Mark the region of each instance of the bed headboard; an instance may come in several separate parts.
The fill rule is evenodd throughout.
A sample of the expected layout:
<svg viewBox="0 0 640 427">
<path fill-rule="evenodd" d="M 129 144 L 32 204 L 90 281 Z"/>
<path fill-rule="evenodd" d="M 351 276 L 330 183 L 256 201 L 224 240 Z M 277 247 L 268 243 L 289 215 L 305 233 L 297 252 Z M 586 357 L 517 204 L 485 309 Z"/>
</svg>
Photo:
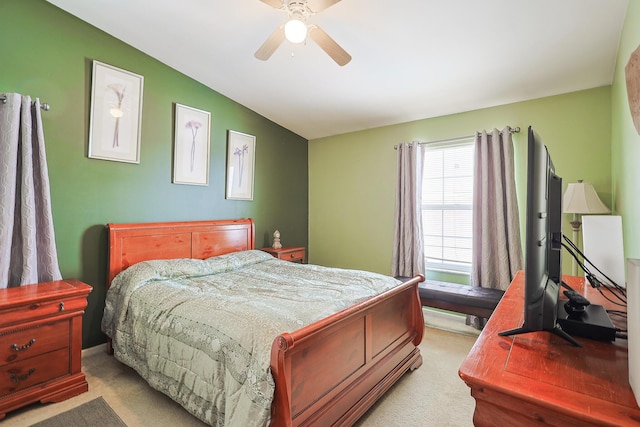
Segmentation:
<svg viewBox="0 0 640 427">
<path fill-rule="evenodd" d="M 255 227 L 252 219 L 239 219 L 235 220 L 217 220 L 205 221 L 116 224 L 108 223 L 107 227 L 109 235 L 109 254 L 107 276 L 107 289 L 115 276 L 121 271 L 138 262 L 155 259 L 188 258 L 204 259 L 213 256 L 244 250 L 254 249 L 255 239 Z"/>
</svg>

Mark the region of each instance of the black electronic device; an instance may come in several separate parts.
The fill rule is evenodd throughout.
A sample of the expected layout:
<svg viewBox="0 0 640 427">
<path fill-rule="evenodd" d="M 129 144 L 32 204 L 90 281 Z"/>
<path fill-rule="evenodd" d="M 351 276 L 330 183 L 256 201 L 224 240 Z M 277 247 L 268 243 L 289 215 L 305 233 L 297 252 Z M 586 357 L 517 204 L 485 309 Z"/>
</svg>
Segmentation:
<svg viewBox="0 0 640 427">
<path fill-rule="evenodd" d="M 563 330 L 573 336 L 578 336 L 601 341 L 614 341 L 616 336 L 616 329 L 603 306 L 591 304 L 589 300 L 582 295 L 571 289 L 562 292 L 568 299 L 563 305 L 559 304 L 557 312 L 557 321 Z"/>
<path fill-rule="evenodd" d="M 559 290 L 562 283 L 561 263 L 562 243 L 562 178 L 556 174 L 554 166 L 548 151 L 537 133 L 529 126 L 528 138 L 525 264 L 524 315 L 522 327 L 498 333 L 503 336 L 513 335 L 537 331 L 547 331 L 558 335 L 577 346 L 582 346 L 572 335 L 603 341 L 614 341 L 616 330 L 603 306 L 592 304 L 581 295 L 569 288 L 565 293 L 569 301 L 559 299 Z"/>
<path fill-rule="evenodd" d="M 562 224 L 562 178 L 556 174 L 553 163 L 546 147 L 531 125 L 528 129 L 527 164 L 526 233 L 525 258 L 524 319 L 522 327 L 501 332 L 500 335 L 505 336 L 538 331 L 548 331 L 558 335 L 577 346 L 582 346 L 566 332 L 562 328 L 557 320 L 558 303 L 561 280 Z"/>
<path fill-rule="evenodd" d="M 565 311 L 569 316 L 577 318 L 581 316 L 586 311 L 586 307 L 590 305 L 590 301 L 589 301 L 583 296 L 573 290 L 566 290 L 562 292 L 568 299 L 564 304 Z"/>
<path fill-rule="evenodd" d="M 616 337 L 616 329 L 604 307 L 600 305 L 591 304 L 584 306 L 581 310 L 575 311 L 569 302 L 558 305 L 557 318 L 558 323 L 564 331 L 572 336 L 582 337 L 600 341 L 614 341 Z"/>
</svg>

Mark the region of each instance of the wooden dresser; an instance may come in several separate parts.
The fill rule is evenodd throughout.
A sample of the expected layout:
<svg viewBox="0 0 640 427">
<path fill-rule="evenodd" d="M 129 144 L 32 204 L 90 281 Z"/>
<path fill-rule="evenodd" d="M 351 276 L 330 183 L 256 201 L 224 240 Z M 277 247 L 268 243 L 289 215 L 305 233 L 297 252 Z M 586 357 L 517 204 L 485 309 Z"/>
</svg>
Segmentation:
<svg viewBox="0 0 640 427">
<path fill-rule="evenodd" d="M 82 393 L 88 390 L 88 385 L 81 369 L 82 329 L 82 316 L 87 305 L 87 297 L 92 289 L 89 285 L 74 279 L 69 279 L 0 290 L 0 419 L 4 418 L 7 412 L 35 402 L 58 402 Z"/>
<path fill-rule="evenodd" d="M 524 275 L 521 270 L 512 282 L 460 369 L 459 374 L 471 389 L 471 394 L 477 402 L 473 420 L 475 426 L 556 426 L 561 427 L 610 426 L 640 426 L 640 412 L 628 381 L 628 357 L 626 340 L 617 339 L 613 342 L 601 342 L 579 337 L 574 337 L 584 346 L 580 348 L 553 334 L 546 332 L 534 332 L 520 335 L 503 337 L 497 333 L 521 326 L 523 319 L 523 303 Z M 564 281 L 595 304 L 602 305 L 606 308 L 625 309 L 613 305 L 587 284 L 583 277 L 564 276 Z M 611 320 L 620 328 L 625 329 L 624 319 L 611 315 Z M 613 299 L 608 290 L 603 290 L 604 294 Z"/>
</svg>

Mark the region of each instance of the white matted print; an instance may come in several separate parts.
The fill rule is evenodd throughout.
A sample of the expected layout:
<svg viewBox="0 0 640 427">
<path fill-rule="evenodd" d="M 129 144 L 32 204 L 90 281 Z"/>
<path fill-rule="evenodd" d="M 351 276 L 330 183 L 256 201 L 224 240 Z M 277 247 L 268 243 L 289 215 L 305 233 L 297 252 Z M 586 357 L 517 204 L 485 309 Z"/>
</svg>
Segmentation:
<svg viewBox="0 0 640 427">
<path fill-rule="evenodd" d="M 253 200 L 255 156 L 255 146 L 256 138 L 254 136 L 230 130 L 228 132 L 227 178 L 226 199 L 249 200 Z"/>
<path fill-rule="evenodd" d="M 202 185 L 208 185 L 209 175 L 210 135 L 210 113 L 205 111 L 175 103 L 175 118 L 174 167 L 173 182 L 179 184 Z"/>
<path fill-rule="evenodd" d="M 88 157 L 98 159 L 134 163 L 140 163 L 140 141 L 143 91 L 144 77 L 139 75 L 93 60 L 91 106 Z"/>
</svg>

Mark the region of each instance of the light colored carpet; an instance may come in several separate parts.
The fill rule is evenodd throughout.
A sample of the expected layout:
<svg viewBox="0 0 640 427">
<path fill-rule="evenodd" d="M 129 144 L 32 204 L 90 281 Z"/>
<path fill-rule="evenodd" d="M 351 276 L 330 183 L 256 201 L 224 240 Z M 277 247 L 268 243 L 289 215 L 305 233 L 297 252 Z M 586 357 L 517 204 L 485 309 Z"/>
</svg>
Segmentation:
<svg viewBox="0 0 640 427">
<path fill-rule="evenodd" d="M 477 337 L 476 331 L 465 326 L 458 316 L 443 315 L 426 310 L 426 328 L 424 338 L 420 347 L 424 365 L 415 371 L 404 375 L 366 415 L 357 423 L 357 427 L 397 426 L 412 427 L 471 427 L 474 403 L 468 388 L 457 375 L 458 369 Z M 162 394 L 152 389 L 132 370 L 106 354 L 104 344 L 83 351 L 83 370 L 89 384 L 88 392 L 60 403 L 50 404 L 35 404 L 9 413 L 2 424 L 17 427 L 26 427 L 73 408 L 101 396 L 129 427 L 153 426 L 158 427 L 204 427 L 203 423 L 185 411 L 177 404 Z"/>
</svg>

